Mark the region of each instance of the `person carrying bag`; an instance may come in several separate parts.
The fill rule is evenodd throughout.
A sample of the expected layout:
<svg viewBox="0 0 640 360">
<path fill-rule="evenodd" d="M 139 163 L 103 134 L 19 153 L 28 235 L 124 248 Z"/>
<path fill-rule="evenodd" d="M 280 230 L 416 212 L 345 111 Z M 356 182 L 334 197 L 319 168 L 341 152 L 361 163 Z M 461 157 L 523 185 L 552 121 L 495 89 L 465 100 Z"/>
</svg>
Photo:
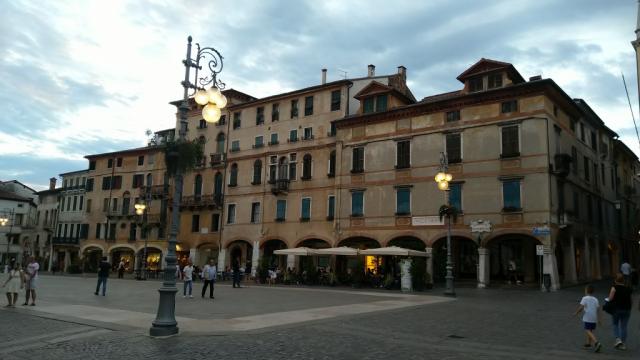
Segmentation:
<svg viewBox="0 0 640 360">
<path fill-rule="evenodd" d="M 632 300 L 631 295 L 632 291 L 630 287 L 625 284 L 625 280 L 623 274 L 620 273 L 616 275 L 614 284 L 611 288 L 607 301 L 603 307 L 603 310 L 611 314 L 612 318 L 614 335 L 615 339 L 614 347 L 619 350 L 626 350 L 627 327 L 630 316 L 632 304 Z"/>
</svg>

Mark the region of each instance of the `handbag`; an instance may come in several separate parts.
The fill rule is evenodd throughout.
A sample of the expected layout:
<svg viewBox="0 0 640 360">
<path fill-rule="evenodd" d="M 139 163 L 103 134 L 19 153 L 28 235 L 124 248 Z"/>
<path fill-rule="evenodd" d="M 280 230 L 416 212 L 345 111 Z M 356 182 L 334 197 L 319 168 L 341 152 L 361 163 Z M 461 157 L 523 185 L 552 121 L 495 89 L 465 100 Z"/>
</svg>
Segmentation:
<svg viewBox="0 0 640 360">
<path fill-rule="evenodd" d="M 615 305 L 607 299 L 605 299 L 602 307 L 603 311 L 604 311 L 609 314 L 613 315 L 615 311 Z"/>
</svg>

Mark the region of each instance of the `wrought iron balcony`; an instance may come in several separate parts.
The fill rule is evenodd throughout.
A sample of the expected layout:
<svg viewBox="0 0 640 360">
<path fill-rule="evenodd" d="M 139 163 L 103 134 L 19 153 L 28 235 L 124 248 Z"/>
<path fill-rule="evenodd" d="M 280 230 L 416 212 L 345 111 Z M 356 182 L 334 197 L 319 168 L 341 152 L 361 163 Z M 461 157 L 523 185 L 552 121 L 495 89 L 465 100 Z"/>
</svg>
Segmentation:
<svg viewBox="0 0 640 360">
<path fill-rule="evenodd" d="M 223 196 L 219 194 L 212 195 L 202 195 L 184 196 L 182 197 L 181 206 L 183 207 L 196 208 L 209 207 L 214 208 L 218 208 L 222 207 L 223 201 Z"/>
<path fill-rule="evenodd" d="M 147 193 L 149 193 L 152 198 L 160 198 L 164 197 L 168 195 L 168 185 L 154 185 L 152 186 L 144 186 L 140 187 L 140 197 L 142 198 L 146 197 Z"/>
<path fill-rule="evenodd" d="M 272 182 L 272 187 L 271 189 L 273 194 L 284 194 L 288 193 L 289 189 L 290 180 L 288 179 L 277 179 L 273 184 Z"/>
<path fill-rule="evenodd" d="M 221 153 L 216 153 L 214 154 L 210 154 L 210 163 L 212 167 L 219 167 L 224 166 L 226 158 L 225 154 Z"/>
<path fill-rule="evenodd" d="M 56 245 L 79 245 L 79 241 L 80 239 L 76 237 L 53 237 L 53 244 Z"/>
</svg>

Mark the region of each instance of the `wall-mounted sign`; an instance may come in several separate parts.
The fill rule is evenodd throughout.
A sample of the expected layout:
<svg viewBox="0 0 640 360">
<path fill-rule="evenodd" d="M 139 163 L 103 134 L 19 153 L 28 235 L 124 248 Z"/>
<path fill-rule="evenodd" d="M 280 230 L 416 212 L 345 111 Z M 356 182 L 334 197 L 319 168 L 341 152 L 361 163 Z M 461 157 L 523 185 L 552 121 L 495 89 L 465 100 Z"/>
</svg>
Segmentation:
<svg viewBox="0 0 640 360">
<path fill-rule="evenodd" d="M 444 216 L 441 220 L 439 216 L 415 216 L 413 217 L 412 218 L 412 226 L 440 226 L 445 224 L 444 220 Z"/>
</svg>

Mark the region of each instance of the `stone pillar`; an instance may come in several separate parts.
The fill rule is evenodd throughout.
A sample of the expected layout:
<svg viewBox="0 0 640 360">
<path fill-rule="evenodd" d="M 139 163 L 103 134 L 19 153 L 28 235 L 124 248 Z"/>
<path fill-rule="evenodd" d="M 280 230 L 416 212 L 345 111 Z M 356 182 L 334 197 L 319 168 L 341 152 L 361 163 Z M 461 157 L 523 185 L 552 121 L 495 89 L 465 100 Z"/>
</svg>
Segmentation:
<svg viewBox="0 0 640 360">
<path fill-rule="evenodd" d="M 226 253 L 226 249 L 220 249 L 219 251 L 217 268 L 219 272 L 220 271 L 224 271 L 226 267 L 225 262 Z"/>
<path fill-rule="evenodd" d="M 490 283 L 490 266 L 489 249 L 480 247 L 478 249 L 478 281 L 477 288 L 486 288 Z"/>
<path fill-rule="evenodd" d="M 49 272 L 52 272 L 53 261 L 54 255 L 53 247 L 51 246 L 50 252 L 49 255 L 48 264 L 48 268 Z"/>
<path fill-rule="evenodd" d="M 260 242 L 261 241 L 257 240 L 253 242 L 252 255 L 251 276 L 254 277 L 256 276 L 258 266 L 260 257 Z"/>
<path fill-rule="evenodd" d="M 295 255 L 287 255 L 287 268 L 291 268 L 292 269 L 296 268 L 296 260 L 297 260 Z"/>
<path fill-rule="evenodd" d="M 191 248 L 189 252 L 189 257 L 191 261 L 195 266 L 196 264 L 197 258 L 197 249 L 195 248 Z"/>
<path fill-rule="evenodd" d="M 429 248 L 426 248 L 426 252 L 429 254 L 426 260 L 426 265 L 427 269 L 426 270 L 429 275 L 429 284 L 433 284 L 434 273 L 433 272 L 433 251 L 431 247 L 427 247 Z"/>
<path fill-rule="evenodd" d="M 543 274 L 549 274 L 551 282 L 550 287 L 550 291 L 556 291 L 560 288 L 558 272 L 557 267 L 557 262 L 555 254 L 551 246 L 546 245 L 544 246 L 543 265 Z M 542 290 L 545 291 L 544 282 Z"/>
<path fill-rule="evenodd" d="M 594 277 L 598 280 L 602 280 L 601 262 L 600 245 L 599 247 L 600 240 L 597 236 L 594 240 L 595 240 L 595 247 L 594 252 L 595 250 L 594 263 L 595 267 L 594 272 Z"/>
<path fill-rule="evenodd" d="M 565 282 L 573 284 L 577 283 L 576 263 L 575 254 L 575 240 L 572 234 L 569 238 L 569 242 L 568 251 L 564 252 L 565 262 L 564 260 L 565 266 Z"/>
<path fill-rule="evenodd" d="M 141 276 L 142 272 L 141 265 L 140 256 L 143 251 L 139 253 L 134 252 L 134 272 L 138 272 L 138 271 L 140 272 L 135 274 L 138 276 Z"/>
<path fill-rule="evenodd" d="M 68 271 L 68 269 L 70 262 L 70 254 L 69 250 L 66 250 L 64 251 L 65 255 L 64 267 L 63 271 L 66 272 Z"/>
<path fill-rule="evenodd" d="M 588 236 L 584 235 L 584 252 L 582 261 L 584 266 L 583 265 L 584 272 L 583 270 L 584 280 L 591 280 L 592 277 L 591 272 L 591 259 L 590 242 Z"/>
<path fill-rule="evenodd" d="M 400 264 L 401 268 L 401 292 L 409 292 L 413 291 L 412 284 L 412 279 L 410 270 L 411 268 L 411 263 L 412 263 L 411 259 L 403 259 Z"/>
</svg>

